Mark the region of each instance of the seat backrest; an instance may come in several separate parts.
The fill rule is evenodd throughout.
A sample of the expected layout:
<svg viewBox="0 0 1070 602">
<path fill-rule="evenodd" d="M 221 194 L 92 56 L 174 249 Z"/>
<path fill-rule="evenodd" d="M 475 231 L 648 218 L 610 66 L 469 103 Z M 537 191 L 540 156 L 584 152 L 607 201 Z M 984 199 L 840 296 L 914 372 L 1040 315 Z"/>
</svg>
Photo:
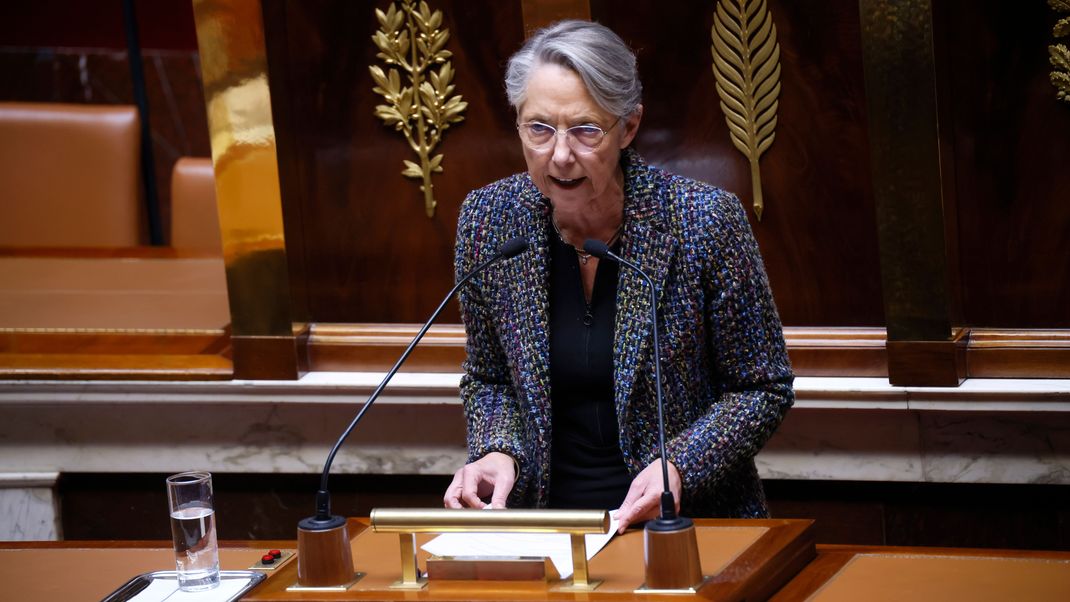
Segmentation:
<svg viewBox="0 0 1070 602">
<path fill-rule="evenodd" d="M 212 160 L 208 158 L 182 157 L 173 166 L 171 185 L 171 246 L 177 248 L 221 252 L 222 248 L 215 189 L 215 184 Z"/>
<path fill-rule="evenodd" d="M 0 245 L 19 246 L 134 246 L 141 241 L 141 215 L 139 119 L 136 107 L 125 105 L 86 105 L 0 102 Z"/>
</svg>

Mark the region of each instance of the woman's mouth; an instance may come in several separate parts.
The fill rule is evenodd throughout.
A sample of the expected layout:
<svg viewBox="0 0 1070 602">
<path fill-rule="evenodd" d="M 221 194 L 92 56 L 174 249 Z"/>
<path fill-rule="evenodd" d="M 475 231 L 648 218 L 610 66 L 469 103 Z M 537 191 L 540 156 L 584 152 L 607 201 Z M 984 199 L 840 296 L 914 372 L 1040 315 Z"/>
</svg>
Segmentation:
<svg viewBox="0 0 1070 602">
<path fill-rule="evenodd" d="M 548 176 L 551 181 L 558 186 L 568 189 L 572 189 L 577 187 L 587 178 L 581 177 L 569 179 L 558 178 L 551 175 L 552 176 Z"/>
</svg>

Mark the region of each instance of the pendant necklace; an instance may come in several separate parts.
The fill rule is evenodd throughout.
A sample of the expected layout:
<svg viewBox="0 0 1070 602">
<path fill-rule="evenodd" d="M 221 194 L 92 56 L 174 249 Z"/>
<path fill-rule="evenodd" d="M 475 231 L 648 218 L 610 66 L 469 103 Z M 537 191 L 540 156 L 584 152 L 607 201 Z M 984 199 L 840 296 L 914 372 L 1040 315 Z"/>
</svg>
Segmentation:
<svg viewBox="0 0 1070 602">
<path fill-rule="evenodd" d="M 551 223 L 559 239 L 565 244 L 573 249 L 576 253 L 581 264 L 585 266 L 593 255 L 575 246 L 565 239 L 556 221 L 556 218 L 553 212 L 551 212 Z M 619 239 L 623 230 L 624 224 L 623 219 L 614 234 L 605 243 L 607 247 L 612 247 Z"/>
</svg>

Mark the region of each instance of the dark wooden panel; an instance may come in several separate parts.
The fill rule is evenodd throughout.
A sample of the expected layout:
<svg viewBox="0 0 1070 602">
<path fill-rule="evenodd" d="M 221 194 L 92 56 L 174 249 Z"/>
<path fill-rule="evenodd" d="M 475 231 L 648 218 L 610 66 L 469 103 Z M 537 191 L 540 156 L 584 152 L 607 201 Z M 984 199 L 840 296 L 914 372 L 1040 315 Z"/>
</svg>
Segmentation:
<svg viewBox="0 0 1070 602">
<path fill-rule="evenodd" d="M 401 177 L 402 159 L 414 159 L 402 135 L 381 123 L 372 112 L 382 99 L 374 93 L 368 66 L 379 63 L 371 37 L 379 26 L 372 9 L 387 3 L 329 1 L 290 3 L 268 0 L 263 2 L 269 57 L 285 56 L 286 64 L 270 64 L 272 94 L 288 94 L 289 115 L 275 117 L 282 174 L 297 174 L 289 181 L 282 181 L 286 221 L 299 220 L 304 241 L 303 273 L 299 279 L 307 291 L 310 319 L 319 322 L 420 322 L 426 318 L 452 284 L 453 245 L 459 205 L 468 191 L 525 168 L 511 110 L 506 103 L 502 82 L 506 59 L 522 42 L 522 20 L 519 2 L 456 0 L 430 3 L 444 12 L 443 26 L 449 29 L 456 90 L 469 103 L 465 121 L 448 130 L 436 151 L 444 153 L 444 173 L 435 175 L 436 216 L 427 219 L 418 182 Z M 459 322 L 457 310 L 451 306 L 441 321 Z"/>
<path fill-rule="evenodd" d="M 954 172 L 958 210 L 957 221 L 965 319 L 971 325 L 1006 328 L 1070 328 L 1070 196 L 1070 105 L 1057 101 L 1048 77 L 1051 70 L 1047 50 L 1056 16 L 1044 2 L 972 2 L 968 0 L 933 0 L 937 61 L 944 61 L 950 82 L 940 102 L 951 103 L 951 140 L 954 146 Z"/>
<path fill-rule="evenodd" d="M 855 0 L 795 2 L 769 1 L 781 48 L 781 88 L 776 140 L 760 161 L 766 210 L 760 223 L 748 209 L 784 324 L 804 326 L 883 326 L 874 205 L 869 180 L 870 172 L 857 5 Z M 752 200 L 748 161 L 732 146 L 716 92 L 710 47 L 714 2 L 659 2 L 652 0 L 629 2 L 627 11 L 606 0 L 592 0 L 592 17 L 617 31 L 637 52 L 644 89 L 645 115 L 635 146 L 649 161 L 674 172 L 715 184 L 737 193 L 748 208 Z"/>
<path fill-rule="evenodd" d="M 126 51 L 126 44 L 121 1 L 47 0 L 11 0 L 0 4 L 0 45 L 16 47 L 104 48 Z M 160 49 L 196 51 L 197 44 L 193 21 L 191 0 L 134 0 L 140 44 L 143 49 Z"/>
<path fill-rule="evenodd" d="M 814 531 L 818 544 L 925 545 L 1058 550 L 1070 550 L 1070 487 L 1058 485 L 1013 485 L 886 483 L 771 480 L 764 483 L 772 514 L 778 518 L 815 518 Z M 160 508 L 167 508 L 163 474 L 63 474 L 58 485 L 64 537 L 73 540 L 112 539 L 165 539 L 168 535 L 166 520 L 160 520 Z M 219 521 L 220 539 L 262 538 L 294 538 L 297 521 L 311 513 L 318 475 L 278 475 L 214 473 L 213 478 Z M 347 516 L 367 515 L 374 507 L 437 507 L 451 476 L 439 475 L 361 475 L 337 474 L 330 477 L 335 510 Z"/>
<path fill-rule="evenodd" d="M 577 19 L 590 20 L 591 16 L 590 4 L 589 0 L 521 0 L 525 34 L 529 35 L 536 30 L 563 19 Z"/>
</svg>

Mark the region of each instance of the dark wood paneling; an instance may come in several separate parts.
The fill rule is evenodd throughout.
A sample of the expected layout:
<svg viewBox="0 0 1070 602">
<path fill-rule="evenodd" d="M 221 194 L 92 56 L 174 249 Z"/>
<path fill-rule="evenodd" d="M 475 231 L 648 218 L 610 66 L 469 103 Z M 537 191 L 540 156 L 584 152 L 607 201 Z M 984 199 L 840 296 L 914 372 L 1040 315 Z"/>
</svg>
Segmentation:
<svg viewBox="0 0 1070 602">
<path fill-rule="evenodd" d="M 0 4 L 0 45 L 16 47 L 105 48 L 125 51 L 126 43 L 123 20 L 122 1 L 48 0 L 10 0 Z M 143 49 L 159 49 L 196 51 L 197 43 L 193 21 L 191 0 L 134 0 L 140 44 Z"/>
<path fill-rule="evenodd" d="M 1030 484 L 1024 485 L 923 483 L 804 481 L 775 480 L 764 482 L 771 513 L 780 518 L 815 518 L 818 543 L 919 546 L 942 546 L 1020 549 L 1070 550 L 1070 487 L 1063 485 Z"/>
<path fill-rule="evenodd" d="M 285 219 L 300 219 L 305 251 L 301 279 L 307 291 L 310 319 L 319 322 L 422 322 L 453 283 L 453 249 L 457 216 L 461 200 L 471 190 L 525 168 L 502 83 L 506 58 L 522 42 L 522 20 L 519 2 L 457 0 L 432 2 L 444 15 L 443 26 L 449 29 L 456 90 L 469 103 L 464 122 L 451 127 L 436 151 L 444 154 L 444 172 L 433 178 L 438 209 L 433 219 L 426 218 L 419 183 L 400 176 L 403 159 L 414 159 L 402 135 L 381 123 L 372 111 L 383 99 L 374 93 L 368 66 L 379 63 L 371 37 L 379 26 L 372 9 L 388 4 L 329 1 L 290 3 L 264 1 L 269 57 L 285 56 L 285 64 L 270 64 L 272 94 L 288 94 L 289 115 L 275 117 L 280 161 L 297 163 L 296 170 L 284 165 L 281 172 L 298 176 L 282 182 Z M 458 310 L 451 306 L 441 321 L 459 322 Z"/>
<path fill-rule="evenodd" d="M 652 0 L 629 2 L 627 11 L 606 0 L 592 0 L 592 17 L 615 30 L 637 51 L 644 88 L 644 119 L 635 145 L 648 161 L 680 174 L 706 181 L 735 192 L 746 206 L 763 255 L 783 323 L 801 326 L 880 326 L 883 319 L 873 199 L 869 183 L 870 172 L 857 5 L 855 0 L 793 2 L 769 1 L 781 49 L 781 83 L 776 140 L 760 161 L 766 210 L 761 223 L 754 218 L 748 161 L 731 144 L 715 87 L 710 46 L 714 2 L 659 2 Z"/>
<path fill-rule="evenodd" d="M 945 62 L 950 80 L 943 102 L 950 103 L 955 182 L 958 212 L 947 218 L 957 220 L 965 319 L 969 325 L 1005 328 L 1070 328 L 1070 180 L 1070 105 L 1057 101 L 1048 77 L 1051 70 L 1047 51 L 1056 14 L 1043 2 L 973 2 L 969 0 L 934 0 L 936 60 Z"/>
<path fill-rule="evenodd" d="M 170 534 L 166 513 L 167 503 L 164 474 L 111 475 L 107 474 L 63 474 L 58 485 L 61 507 L 62 533 L 67 540 L 168 539 Z M 219 539 L 295 539 L 298 521 L 314 512 L 314 495 L 319 483 L 319 475 L 213 473 L 213 484 L 218 521 Z M 335 511 L 347 516 L 367 516 L 374 507 L 441 507 L 442 496 L 452 477 L 419 475 L 352 475 L 338 474 L 331 477 L 332 504 Z"/>
<path fill-rule="evenodd" d="M 590 0 L 521 0 L 525 34 L 529 36 L 536 30 L 547 26 L 557 21 L 565 19 L 574 19 L 591 20 Z"/>
<path fill-rule="evenodd" d="M 773 480 L 764 482 L 771 512 L 777 518 L 815 518 L 814 530 L 818 544 L 945 546 L 1059 550 L 1070 550 L 1070 487 L 1057 485 L 1008 485 L 881 483 Z M 167 539 L 165 475 L 63 474 L 58 486 L 65 539 Z M 318 475 L 269 475 L 214 473 L 213 478 L 221 539 L 264 538 L 294 538 L 297 521 L 312 512 Z M 366 516 L 374 507 L 438 507 L 451 477 L 436 475 L 335 475 L 330 478 L 334 509 L 345 516 Z"/>
</svg>

